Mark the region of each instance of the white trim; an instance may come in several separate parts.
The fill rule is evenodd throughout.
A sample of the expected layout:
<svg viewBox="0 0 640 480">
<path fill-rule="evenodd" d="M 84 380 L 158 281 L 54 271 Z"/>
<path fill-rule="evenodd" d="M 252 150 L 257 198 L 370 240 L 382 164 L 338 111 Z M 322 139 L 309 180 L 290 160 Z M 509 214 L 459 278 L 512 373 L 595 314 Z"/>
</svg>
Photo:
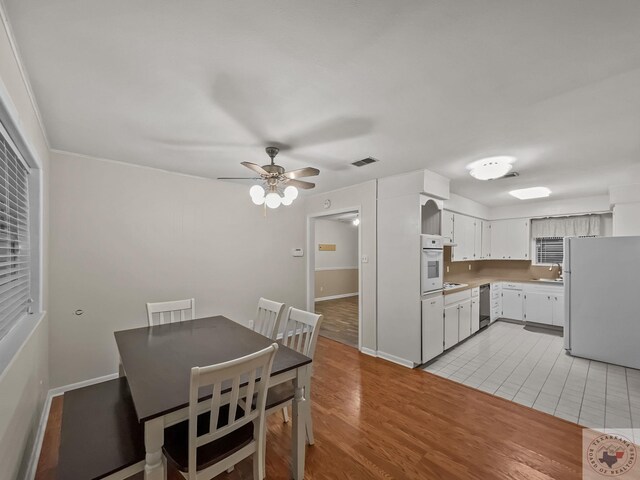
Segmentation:
<svg viewBox="0 0 640 480">
<path fill-rule="evenodd" d="M 316 272 L 321 271 L 342 270 L 357 270 L 359 266 L 355 265 L 357 266 L 337 267 L 316 267 L 315 270 Z"/>
<path fill-rule="evenodd" d="M 315 221 L 324 217 L 344 213 L 357 212 L 359 218 L 362 218 L 362 205 L 358 205 L 349 207 L 325 210 L 307 214 L 306 236 L 307 246 L 307 251 L 311 253 L 307 255 L 306 274 L 306 284 L 307 289 L 306 294 L 308 311 L 315 311 L 315 252 L 314 248 L 315 242 Z M 363 291 L 362 258 L 362 222 L 357 226 L 358 232 L 358 289 L 359 293 Z M 358 304 L 358 350 L 362 349 L 363 321 L 362 295 L 359 295 Z"/>
<path fill-rule="evenodd" d="M 48 391 L 41 415 L 33 447 L 31 453 L 26 476 L 26 480 L 34 480 L 37 470 L 37 466 L 41 451 L 53 397 L 61 395 L 68 391 L 87 386 L 118 378 L 118 372 L 100 377 L 98 377 L 75 383 L 55 388 Z"/>
<path fill-rule="evenodd" d="M 28 480 L 34 480 L 37 472 L 37 467 L 41 451 L 49 415 L 53 396 L 51 394 L 51 390 L 47 394 L 36 433 L 30 456 L 28 467 L 25 478 Z"/>
<path fill-rule="evenodd" d="M 360 295 L 359 294 L 358 292 L 356 292 L 352 293 L 343 294 L 314 298 L 315 302 L 345 298 L 356 296 Z"/>
<path fill-rule="evenodd" d="M 5 29 L 11 48 L 14 57 L 35 116 L 46 146 L 49 150 L 50 146 L 47 134 L 41 114 L 36 102 L 31 83 L 24 67 L 13 32 L 4 7 L 4 3 L 0 1 L 0 19 Z"/>
<path fill-rule="evenodd" d="M 110 374 L 93 378 L 75 383 L 55 388 L 50 390 L 49 392 L 53 397 L 61 395 L 68 391 L 74 390 L 80 388 L 120 378 L 118 372 Z"/>
<path fill-rule="evenodd" d="M 415 366 L 414 362 L 389 354 L 377 350 L 377 357 L 408 368 L 414 368 Z"/>
<path fill-rule="evenodd" d="M 360 350 L 361 353 L 374 357 L 377 357 L 377 352 L 374 350 L 366 347 L 362 347 Z"/>
<path fill-rule="evenodd" d="M 12 366 L 15 360 L 23 349 L 46 316 L 47 312 L 40 312 L 30 315 L 26 315 L 26 318 L 14 325 L 0 341 L 0 383 L 3 379 L 5 374 Z"/>
</svg>

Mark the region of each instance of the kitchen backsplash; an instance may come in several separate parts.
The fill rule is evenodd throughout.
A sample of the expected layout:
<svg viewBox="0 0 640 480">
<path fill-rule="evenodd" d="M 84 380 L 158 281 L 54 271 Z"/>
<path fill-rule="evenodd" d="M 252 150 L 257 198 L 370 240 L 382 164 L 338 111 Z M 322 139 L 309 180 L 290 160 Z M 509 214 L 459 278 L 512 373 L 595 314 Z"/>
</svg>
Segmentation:
<svg viewBox="0 0 640 480">
<path fill-rule="evenodd" d="M 474 274 L 500 277 L 505 278 L 557 278 L 558 274 L 558 268 L 556 265 L 551 272 L 548 266 L 540 266 L 532 265 L 531 261 L 509 260 L 483 260 L 468 262 L 451 262 L 451 247 L 445 245 L 444 250 L 444 276 L 445 280 L 450 276 Z"/>
</svg>

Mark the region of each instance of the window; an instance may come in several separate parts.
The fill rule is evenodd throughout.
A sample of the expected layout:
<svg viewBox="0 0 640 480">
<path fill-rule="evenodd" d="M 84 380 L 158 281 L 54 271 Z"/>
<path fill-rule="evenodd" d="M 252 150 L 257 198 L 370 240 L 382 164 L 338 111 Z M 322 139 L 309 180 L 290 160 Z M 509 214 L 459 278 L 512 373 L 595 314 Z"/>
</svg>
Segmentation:
<svg viewBox="0 0 640 480">
<path fill-rule="evenodd" d="M 0 129 L 0 340 L 10 331 L 30 309 L 30 272 L 31 268 L 30 255 L 28 170 L 19 154 L 2 129 Z"/>
<path fill-rule="evenodd" d="M 553 264 L 555 263 L 562 264 L 563 260 L 563 237 L 550 237 L 548 238 L 535 238 L 536 260 L 536 264 Z"/>
</svg>

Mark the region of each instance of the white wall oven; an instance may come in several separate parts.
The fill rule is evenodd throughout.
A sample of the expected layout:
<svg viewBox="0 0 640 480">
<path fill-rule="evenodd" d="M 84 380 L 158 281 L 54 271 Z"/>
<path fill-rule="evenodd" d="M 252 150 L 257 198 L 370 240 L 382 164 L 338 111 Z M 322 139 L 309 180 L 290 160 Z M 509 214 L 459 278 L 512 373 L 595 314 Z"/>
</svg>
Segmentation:
<svg viewBox="0 0 640 480">
<path fill-rule="evenodd" d="M 444 267 L 443 246 L 443 241 L 441 236 L 433 235 L 421 235 L 421 294 L 423 295 L 443 289 L 443 271 Z"/>
</svg>

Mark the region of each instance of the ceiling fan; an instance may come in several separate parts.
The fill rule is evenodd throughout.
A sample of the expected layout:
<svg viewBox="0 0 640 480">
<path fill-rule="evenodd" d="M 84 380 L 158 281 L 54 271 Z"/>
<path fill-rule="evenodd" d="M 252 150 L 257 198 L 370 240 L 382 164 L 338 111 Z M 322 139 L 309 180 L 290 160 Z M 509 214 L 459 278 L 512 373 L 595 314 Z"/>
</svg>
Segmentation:
<svg viewBox="0 0 640 480">
<path fill-rule="evenodd" d="M 251 186 L 250 193 L 253 202 L 257 205 L 267 204 L 265 205 L 270 208 L 276 208 L 281 204 L 286 206 L 291 204 L 298 195 L 298 188 L 305 189 L 311 189 L 315 187 L 315 183 L 299 180 L 298 179 L 302 177 L 309 177 L 319 175 L 320 171 L 312 167 L 307 167 L 287 172 L 282 166 L 275 164 L 274 160 L 280 149 L 274 146 L 269 146 L 264 148 L 272 163 L 261 166 L 250 162 L 241 162 L 241 164 L 259 175 L 258 177 L 218 177 L 219 180 L 261 180 L 264 186 L 258 185 Z"/>
</svg>

